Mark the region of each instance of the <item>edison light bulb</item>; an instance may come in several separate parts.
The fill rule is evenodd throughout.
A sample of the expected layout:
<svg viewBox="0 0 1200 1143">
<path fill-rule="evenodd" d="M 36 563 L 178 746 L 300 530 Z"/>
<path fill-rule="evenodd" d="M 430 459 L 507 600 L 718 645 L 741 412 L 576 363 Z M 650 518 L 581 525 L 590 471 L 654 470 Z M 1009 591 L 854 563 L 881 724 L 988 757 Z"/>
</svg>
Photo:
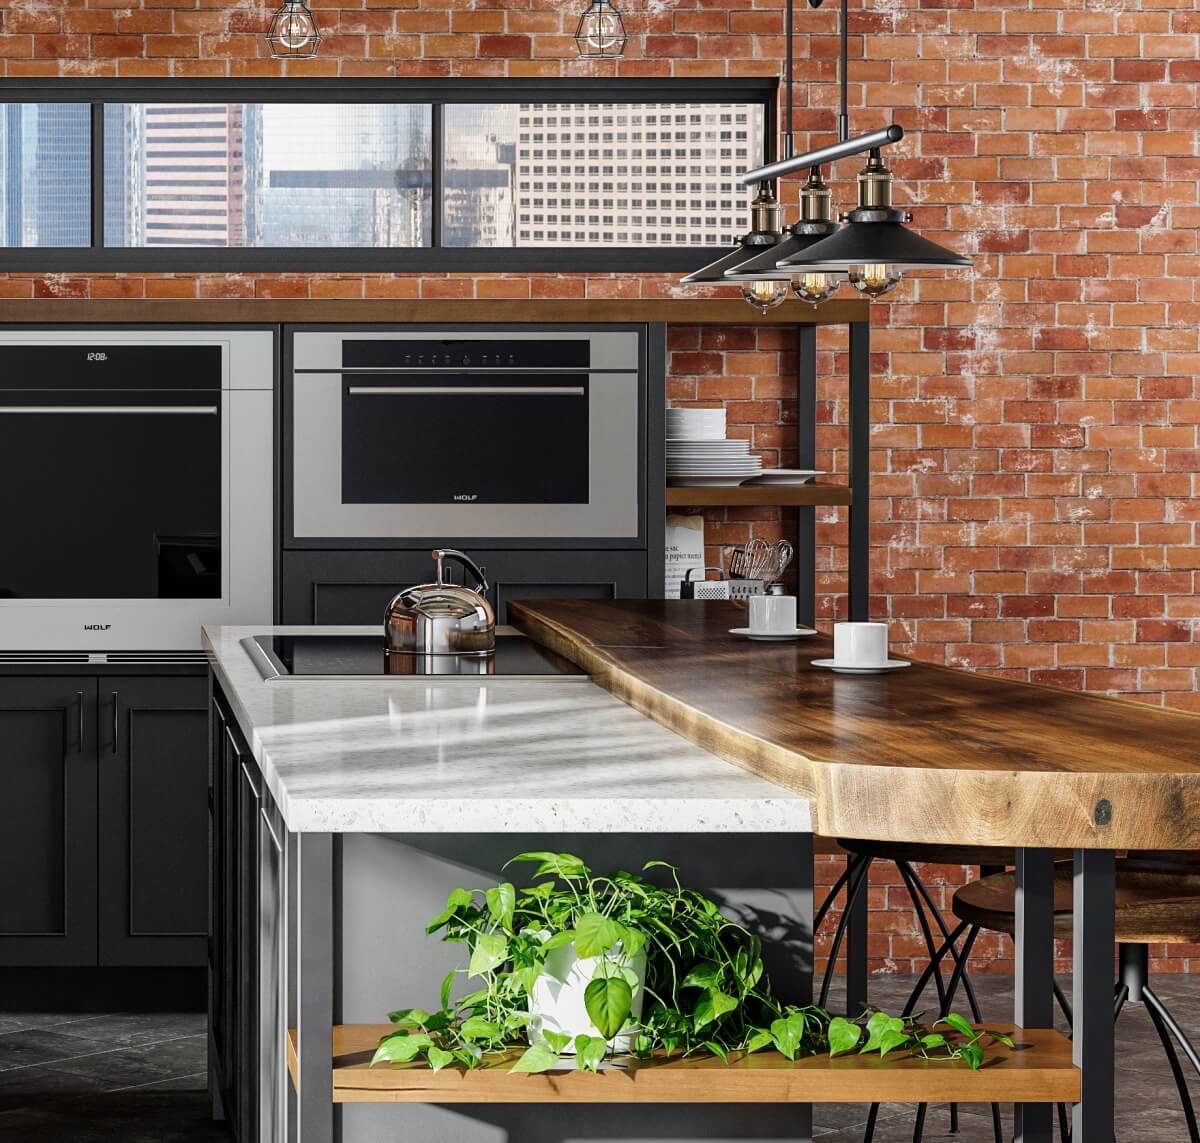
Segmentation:
<svg viewBox="0 0 1200 1143">
<path fill-rule="evenodd" d="M 305 10 L 293 4 L 278 24 L 278 36 L 281 43 L 286 47 L 293 50 L 304 47 L 309 41 L 313 32 L 312 22 Z"/>
<path fill-rule="evenodd" d="M 592 12 L 588 25 L 586 39 L 588 50 L 598 55 L 605 55 L 614 50 L 622 31 L 615 17 L 615 13 L 610 9 L 598 8 Z"/>
<path fill-rule="evenodd" d="M 852 267 L 849 272 L 849 279 L 854 288 L 872 298 L 878 298 L 893 289 L 900 281 L 902 276 L 901 271 L 887 264 L 875 263 Z"/>
<path fill-rule="evenodd" d="M 787 295 L 787 282 L 782 280 L 759 280 L 742 284 L 742 294 L 745 300 L 755 308 L 764 313 L 782 303 Z"/>
<path fill-rule="evenodd" d="M 792 290 L 798 298 L 815 306 L 832 296 L 837 290 L 840 284 L 838 275 L 824 272 L 806 272 L 791 278 Z"/>
</svg>

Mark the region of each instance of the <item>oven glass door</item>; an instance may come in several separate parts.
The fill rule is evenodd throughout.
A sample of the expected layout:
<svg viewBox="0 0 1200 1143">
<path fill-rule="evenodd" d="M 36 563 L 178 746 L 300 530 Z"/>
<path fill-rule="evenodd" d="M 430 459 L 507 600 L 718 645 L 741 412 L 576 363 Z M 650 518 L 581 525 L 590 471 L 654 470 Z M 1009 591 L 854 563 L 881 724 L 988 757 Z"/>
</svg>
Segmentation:
<svg viewBox="0 0 1200 1143">
<path fill-rule="evenodd" d="M 586 504 L 589 499 L 589 377 L 586 371 L 491 372 L 346 371 L 342 375 L 342 501 L 346 504 Z"/>
<path fill-rule="evenodd" d="M 88 388 L 37 389 L 0 386 L 0 529 L 4 539 L 0 568 L 0 599 L 218 599 L 222 593 L 222 404 L 218 355 L 216 389 Z"/>
</svg>

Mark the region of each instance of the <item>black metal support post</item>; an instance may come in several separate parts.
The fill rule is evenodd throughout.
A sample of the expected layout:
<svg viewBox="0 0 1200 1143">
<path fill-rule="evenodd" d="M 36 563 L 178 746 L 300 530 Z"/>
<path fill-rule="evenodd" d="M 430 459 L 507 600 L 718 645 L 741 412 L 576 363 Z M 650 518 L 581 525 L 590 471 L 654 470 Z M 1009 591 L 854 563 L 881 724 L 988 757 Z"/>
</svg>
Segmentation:
<svg viewBox="0 0 1200 1143">
<path fill-rule="evenodd" d="M 298 876 L 296 928 L 295 932 L 298 973 L 296 1006 L 298 1063 L 297 1104 L 297 1143 L 334 1143 L 334 1106 L 332 1100 L 332 1030 L 334 1019 L 334 859 L 332 834 L 305 833 L 296 836 L 294 875 Z"/>
<path fill-rule="evenodd" d="M 799 325 L 797 331 L 797 467 L 811 469 L 815 467 L 816 453 L 816 345 L 817 327 L 813 325 Z M 799 507 L 797 513 L 796 550 L 795 563 L 797 590 L 797 618 L 800 625 L 815 625 L 816 610 L 815 507 Z"/>
<path fill-rule="evenodd" d="M 1018 1026 L 1032 1028 L 1052 1028 L 1054 1019 L 1054 936 L 1053 921 L 1054 855 L 1052 850 L 1020 848 L 1016 855 L 1015 968 L 1014 1021 Z M 1053 1106 L 1049 1104 L 1017 1104 L 1015 1110 L 1015 1143 L 1052 1143 Z"/>
<path fill-rule="evenodd" d="M 851 322 L 849 326 L 849 473 L 854 502 L 849 509 L 848 584 L 848 617 L 852 622 L 869 620 L 870 527 L 870 331 L 868 322 Z"/>
<path fill-rule="evenodd" d="M 1073 1109 L 1072 1138 L 1083 1143 L 1105 1143 L 1113 1139 L 1114 1087 L 1113 954 L 1115 935 L 1114 889 L 1115 885 L 1114 853 L 1106 850 L 1076 850 L 1074 860 L 1073 905 L 1073 1062 L 1081 1069 L 1082 1099 Z"/>
</svg>

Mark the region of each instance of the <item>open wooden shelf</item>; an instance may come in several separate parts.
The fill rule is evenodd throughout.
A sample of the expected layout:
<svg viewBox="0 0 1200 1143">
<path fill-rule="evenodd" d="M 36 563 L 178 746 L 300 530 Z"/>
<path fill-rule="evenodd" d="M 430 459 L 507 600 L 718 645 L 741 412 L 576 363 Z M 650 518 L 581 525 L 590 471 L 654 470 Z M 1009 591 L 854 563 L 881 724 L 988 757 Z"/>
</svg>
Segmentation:
<svg viewBox="0 0 1200 1143">
<path fill-rule="evenodd" d="M 667 486 L 666 491 L 666 504 L 670 507 L 769 506 L 793 507 L 827 505 L 850 505 L 853 500 L 851 487 L 843 485 L 807 483 L 809 484 L 786 486 L 744 485 L 729 487 L 687 487 Z"/>
<path fill-rule="evenodd" d="M 897 1054 L 881 1059 L 877 1054 L 806 1058 L 792 1063 L 773 1051 L 732 1058 L 728 1066 L 712 1056 L 654 1062 L 630 1061 L 628 1068 L 609 1068 L 596 1075 L 572 1070 L 527 1075 L 507 1071 L 520 1052 L 498 1057 L 473 1072 L 447 1068 L 436 1074 L 424 1064 L 383 1064 L 371 1069 L 368 1064 L 380 1037 L 396 1029 L 390 1025 L 343 1025 L 333 1028 L 333 1102 L 444 1103 L 644 1102 L 657 1103 L 993 1102 L 1076 1102 L 1080 1097 L 1080 1071 L 1073 1065 L 1070 1042 L 1053 1030 L 1025 1030 L 998 1023 L 994 1028 L 1010 1033 L 1018 1046 L 1011 1051 L 995 1043 L 987 1048 L 988 1062 L 974 1073 L 961 1062 L 919 1060 Z M 288 1061 L 294 1084 L 297 1070 L 295 1031 L 288 1036 Z"/>
</svg>

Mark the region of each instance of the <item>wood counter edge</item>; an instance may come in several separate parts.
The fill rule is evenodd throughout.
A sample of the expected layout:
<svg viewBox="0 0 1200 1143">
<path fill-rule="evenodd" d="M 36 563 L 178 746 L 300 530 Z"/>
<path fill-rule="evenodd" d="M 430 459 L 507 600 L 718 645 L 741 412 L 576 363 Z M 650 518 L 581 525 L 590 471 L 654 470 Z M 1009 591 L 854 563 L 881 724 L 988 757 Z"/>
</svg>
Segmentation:
<svg viewBox="0 0 1200 1143">
<path fill-rule="evenodd" d="M 616 645 L 609 652 L 572 628 L 537 612 L 535 601 L 509 603 L 509 621 L 523 632 L 588 672 L 595 682 L 645 716 L 743 770 L 813 800 L 813 832 L 829 837 L 867 838 L 897 842 L 1004 847 L 1025 846 L 1067 848 L 1200 850 L 1200 775 L 924 768 L 845 763 L 809 757 L 742 730 L 661 690 L 618 661 Z M 1197 752 L 1200 757 L 1200 717 L 1164 709 L 1164 716 L 1189 718 L 1197 722 Z M 1104 801 L 1112 808 L 1111 821 L 1098 825 L 1097 812 Z M 1119 704 L 1123 700 L 1080 694 L 1098 703 Z"/>
</svg>

